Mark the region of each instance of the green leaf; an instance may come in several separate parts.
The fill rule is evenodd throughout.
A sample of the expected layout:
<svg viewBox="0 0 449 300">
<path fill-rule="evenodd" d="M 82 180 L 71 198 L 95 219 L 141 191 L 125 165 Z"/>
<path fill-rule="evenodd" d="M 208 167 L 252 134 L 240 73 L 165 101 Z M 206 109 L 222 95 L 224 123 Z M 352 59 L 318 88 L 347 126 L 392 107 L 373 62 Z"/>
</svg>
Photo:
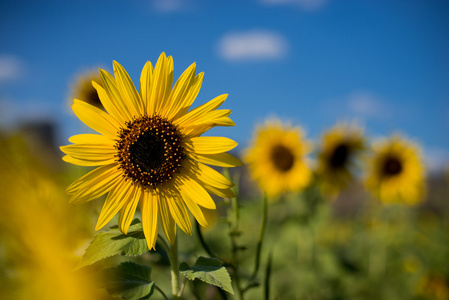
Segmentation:
<svg viewBox="0 0 449 300">
<path fill-rule="evenodd" d="M 135 256 L 140 255 L 149 251 L 143 231 L 142 225 L 138 219 L 134 219 L 129 228 L 127 235 L 121 233 L 117 226 L 111 227 L 109 231 L 99 233 L 95 235 L 82 258 L 81 262 L 77 265 L 76 269 L 90 265 L 100 260 L 116 255 Z"/>
<path fill-rule="evenodd" d="M 147 299 L 153 294 L 154 288 L 154 283 L 151 279 L 151 267 L 130 262 L 124 262 L 118 266 L 104 270 L 105 283 L 104 284 L 106 289 L 111 296 L 117 296 L 127 300 Z"/>
<path fill-rule="evenodd" d="M 185 262 L 181 263 L 179 268 L 181 273 L 188 279 L 191 280 L 199 279 L 204 282 L 219 287 L 225 291 L 229 292 L 233 295 L 234 293 L 231 282 L 231 279 L 226 269 L 217 258 L 211 258 L 199 257 L 194 265 L 191 267 Z"/>
</svg>

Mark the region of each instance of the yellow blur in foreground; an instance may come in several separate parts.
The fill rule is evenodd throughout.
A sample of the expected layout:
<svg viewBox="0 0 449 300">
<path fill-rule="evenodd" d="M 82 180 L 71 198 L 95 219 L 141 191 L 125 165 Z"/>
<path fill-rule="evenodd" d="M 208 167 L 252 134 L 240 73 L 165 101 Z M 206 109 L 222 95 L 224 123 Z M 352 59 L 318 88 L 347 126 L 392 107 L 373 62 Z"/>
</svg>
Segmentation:
<svg viewBox="0 0 449 300">
<path fill-rule="evenodd" d="M 6 140 L 0 137 L 0 188 L 2 192 L 0 202 L 0 265 L 1 269 L 0 294 L 0 299 L 41 299 L 45 300 L 64 299 L 106 299 L 105 292 L 96 289 L 99 284 L 98 279 L 82 271 L 72 272 L 80 258 L 75 251 L 88 242 L 89 234 L 89 220 L 80 208 L 75 208 L 69 205 L 55 178 L 44 168 L 26 151 L 24 143 L 18 138 Z"/>
</svg>

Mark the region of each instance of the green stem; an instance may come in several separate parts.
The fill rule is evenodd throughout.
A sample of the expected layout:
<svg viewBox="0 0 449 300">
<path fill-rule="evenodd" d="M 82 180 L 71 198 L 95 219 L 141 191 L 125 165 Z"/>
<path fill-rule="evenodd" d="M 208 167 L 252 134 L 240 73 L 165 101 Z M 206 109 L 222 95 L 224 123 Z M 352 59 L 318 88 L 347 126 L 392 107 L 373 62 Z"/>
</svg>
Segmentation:
<svg viewBox="0 0 449 300">
<path fill-rule="evenodd" d="M 162 295 L 165 300 L 169 300 L 167 296 L 166 295 L 159 286 L 155 285 L 154 284 L 154 288 Z"/>
<path fill-rule="evenodd" d="M 207 253 L 210 257 L 215 257 L 219 258 L 217 256 L 213 254 L 206 242 L 202 234 L 202 232 L 199 224 L 198 221 L 195 220 L 195 226 L 197 231 L 198 237 L 203 248 Z"/>
<path fill-rule="evenodd" d="M 236 233 L 238 231 L 239 223 L 239 209 L 238 196 L 237 196 L 232 199 L 233 205 L 234 218 L 233 231 Z"/>
<path fill-rule="evenodd" d="M 251 279 L 255 279 L 257 275 L 259 269 L 260 263 L 261 250 L 262 248 L 264 234 L 266 226 L 267 212 L 268 203 L 266 193 L 264 196 L 263 203 L 262 220 L 259 235 L 256 252 L 255 268 L 251 277 Z"/>
<path fill-rule="evenodd" d="M 169 249 L 168 253 L 170 261 L 171 267 L 172 289 L 173 299 L 176 300 L 182 299 L 180 297 L 180 275 L 179 271 L 178 254 L 178 243 L 177 238 L 176 236 L 173 244 Z"/>
<path fill-rule="evenodd" d="M 159 240 L 162 244 L 167 252 L 168 253 L 170 249 L 170 246 L 169 245 L 161 235 L 158 235 L 158 238 Z"/>
<path fill-rule="evenodd" d="M 238 250 L 235 235 L 232 235 L 231 239 L 232 243 L 233 261 L 234 277 L 237 289 L 237 295 L 239 300 L 244 300 L 244 295 L 243 297 L 244 292 L 241 286 L 239 271 L 238 260 L 238 253 L 237 255 Z"/>
<path fill-rule="evenodd" d="M 233 181 L 236 184 L 233 188 L 236 196 L 230 200 L 231 204 L 228 209 L 227 213 L 227 217 L 229 228 L 229 234 L 231 239 L 232 255 L 232 262 L 231 267 L 233 270 L 233 277 L 237 291 L 237 295 L 239 300 L 243 300 L 244 292 L 242 288 L 239 271 L 238 251 L 240 251 L 237 240 L 237 237 L 239 234 L 239 176 L 237 172 Z M 228 168 L 225 168 L 223 173 L 226 178 L 231 179 L 231 176 Z"/>
<path fill-rule="evenodd" d="M 239 268 L 239 264 L 238 253 L 239 249 L 237 241 L 237 237 L 239 228 L 239 205 L 238 196 L 236 192 L 236 197 L 232 199 L 232 207 L 234 215 L 234 219 L 230 226 L 230 232 L 232 248 L 232 258 L 233 264 L 232 264 L 234 272 L 234 277 L 237 290 L 237 295 L 239 300 L 244 300 L 244 293 L 240 279 Z"/>
<path fill-rule="evenodd" d="M 265 272 L 264 289 L 264 298 L 265 300 L 269 300 L 270 288 L 270 284 L 272 265 L 272 256 L 273 252 L 271 251 L 269 255 L 267 264 Z"/>
<path fill-rule="evenodd" d="M 186 285 L 186 277 L 183 277 L 183 281 L 180 288 L 179 295 L 181 298 L 183 293 L 183 292 Z"/>
</svg>

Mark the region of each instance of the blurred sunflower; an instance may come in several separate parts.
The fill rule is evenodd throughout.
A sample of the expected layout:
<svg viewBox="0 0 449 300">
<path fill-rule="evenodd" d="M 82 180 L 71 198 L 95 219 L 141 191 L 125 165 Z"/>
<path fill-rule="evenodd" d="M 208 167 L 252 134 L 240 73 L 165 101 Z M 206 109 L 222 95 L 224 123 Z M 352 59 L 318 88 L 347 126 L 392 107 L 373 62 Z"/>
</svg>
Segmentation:
<svg viewBox="0 0 449 300">
<path fill-rule="evenodd" d="M 442 274 L 433 273 L 428 273 L 423 275 L 419 281 L 417 285 L 417 291 L 418 295 L 423 296 L 427 299 L 444 300 L 449 299 L 449 288 L 448 279 Z"/>
<path fill-rule="evenodd" d="M 86 270 L 73 271 L 81 257 L 78 253 L 87 246 L 91 236 L 91 217 L 84 207 L 72 207 L 65 201 L 64 193 L 59 184 L 61 177 L 41 164 L 40 157 L 34 157 L 34 148 L 28 149 L 25 142 L 19 137 L 4 139 L 0 137 L 0 205 L 0 299 L 40 299 L 44 300 L 63 299 L 71 300 L 84 299 L 89 300 L 110 299 L 105 290 L 97 289 L 102 279 L 96 274 L 90 273 Z"/>
<path fill-rule="evenodd" d="M 405 203 L 411 205 L 415 204 L 421 201 L 425 193 L 424 174 L 424 168 L 417 145 L 404 139 L 397 135 L 393 136 L 380 142 L 374 146 L 374 153 L 368 162 L 367 171 L 366 185 L 383 203 L 398 202 Z"/>
<path fill-rule="evenodd" d="M 121 231 L 126 234 L 134 215 L 138 202 L 140 207 L 144 232 L 150 249 L 155 247 L 159 221 L 169 241 L 173 244 L 176 234 L 176 224 L 186 233 L 191 234 L 192 227 L 186 206 L 202 226 L 207 227 L 207 221 L 198 205 L 210 209 L 215 209 L 215 204 L 209 193 L 230 198 L 235 196 L 231 189 L 233 183 L 206 164 L 227 167 L 241 166 L 240 160 L 227 153 L 238 144 L 230 139 L 222 137 L 201 137 L 200 135 L 215 126 L 236 126 L 229 117 L 231 110 L 216 110 L 225 100 L 228 95 L 222 95 L 188 112 L 202 85 L 203 73 L 197 75 L 195 62 L 183 73 L 173 87 L 173 59 L 162 53 L 153 69 L 151 62 L 146 63 L 141 74 L 139 91 L 137 91 L 125 69 L 117 62 L 113 62 L 115 78 L 104 70 L 99 69 L 103 86 L 93 83 L 106 112 L 77 99 L 72 106 L 74 113 L 87 125 L 102 135 L 84 134 L 72 136 L 69 141 L 75 144 L 61 147 L 62 151 L 67 154 L 63 159 L 72 164 L 84 166 L 100 166 L 68 186 L 67 193 L 72 195 L 70 202 L 77 203 L 89 201 L 108 193 L 96 225 L 96 230 L 102 228 L 120 211 L 118 224 Z"/>
<path fill-rule="evenodd" d="M 316 172 L 321 184 L 321 188 L 324 193 L 332 198 L 336 196 L 338 192 L 347 187 L 348 183 L 353 179 L 353 174 L 355 170 L 355 163 L 357 158 L 365 148 L 365 140 L 363 136 L 363 130 L 353 125 L 343 123 L 336 126 L 323 134 L 320 148 L 318 154 L 318 164 Z"/>
<path fill-rule="evenodd" d="M 274 198 L 285 192 L 295 192 L 301 190 L 310 182 L 311 176 L 311 172 L 306 163 L 306 156 L 310 151 L 311 147 L 303 138 L 302 130 L 298 127 L 292 127 L 286 124 L 282 124 L 279 120 L 267 121 L 265 125 L 258 127 L 254 136 L 251 146 L 245 150 L 245 161 L 249 166 L 252 176 L 258 183 L 260 187 L 270 198 Z"/>
<path fill-rule="evenodd" d="M 98 85 L 102 86 L 101 82 L 102 82 L 100 77 L 97 71 L 89 70 L 89 71 L 79 74 L 73 84 L 72 84 L 70 96 L 70 103 L 73 104 L 73 99 L 78 99 L 101 109 L 104 109 L 97 92 L 93 86 L 92 82 L 94 82 Z"/>
</svg>

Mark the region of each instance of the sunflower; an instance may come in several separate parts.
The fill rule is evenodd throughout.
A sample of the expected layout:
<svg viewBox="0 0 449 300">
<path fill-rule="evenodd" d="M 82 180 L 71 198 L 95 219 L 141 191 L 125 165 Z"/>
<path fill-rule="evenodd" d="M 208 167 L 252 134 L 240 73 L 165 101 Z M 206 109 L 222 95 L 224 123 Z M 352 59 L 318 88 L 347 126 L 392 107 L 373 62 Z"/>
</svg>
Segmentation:
<svg viewBox="0 0 449 300">
<path fill-rule="evenodd" d="M 71 103 L 73 99 L 79 99 L 92 105 L 99 108 L 104 109 L 99 97 L 96 89 L 92 86 L 92 81 L 101 86 L 101 78 L 97 71 L 89 70 L 89 71 L 79 74 L 76 79 L 72 85 L 70 96 Z"/>
<path fill-rule="evenodd" d="M 209 193 L 228 198 L 236 197 L 231 189 L 233 183 L 206 164 L 225 167 L 232 167 L 242 165 L 239 160 L 226 152 L 237 146 L 236 141 L 223 137 L 201 137 L 203 133 L 215 126 L 236 126 L 229 117 L 231 110 L 216 110 L 226 99 L 227 95 L 221 95 L 194 109 L 188 111 L 199 91 L 202 83 L 203 73 L 196 75 L 196 63 L 185 70 L 173 87 L 173 59 L 162 53 L 153 69 L 151 62 L 146 63 L 141 74 L 139 91 L 137 91 L 125 69 L 118 63 L 113 61 L 114 77 L 100 68 L 100 74 L 103 86 L 93 83 L 106 112 L 82 101 L 74 100 L 73 111 L 80 120 L 100 134 L 82 134 L 73 136 L 68 140 L 74 144 L 60 147 L 66 155 L 62 159 L 75 165 L 99 167 L 73 182 L 67 189 L 67 193 L 71 195 L 70 203 L 79 203 L 89 201 L 108 193 L 96 225 L 96 230 L 102 228 L 120 211 L 118 223 L 120 230 L 126 235 L 139 202 L 142 217 L 143 229 L 149 248 L 154 248 L 158 233 L 159 222 L 169 242 L 173 244 L 176 236 L 176 224 L 186 233 L 191 234 L 192 228 L 188 213 L 188 209 L 202 226 L 207 227 L 207 222 L 199 206 L 214 210 L 216 206 Z"/>
<path fill-rule="evenodd" d="M 245 161 L 249 166 L 252 177 L 256 180 L 263 191 L 271 198 L 275 198 L 285 192 L 295 192 L 300 190 L 308 184 L 311 178 L 311 172 L 308 167 L 306 161 L 306 156 L 310 149 L 309 144 L 303 140 L 303 135 L 302 130 L 298 127 L 293 127 L 288 124 L 283 124 L 278 120 L 266 121 L 266 124 L 257 128 L 252 144 L 245 152 Z"/>
<path fill-rule="evenodd" d="M 343 123 L 338 125 L 323 134 L 320 148 L 318 154 L 318 164 L 316 172 L 321 184 L 321 188 L 323 193 L 331 197 L 335 197 L 339 191 L 347 187 L 348 183 L 352 180 L 356 159 L 365 148 L 365 142 L 362 129 Z"/>
<path fill-rule="evenodd" d="M 425 193 L 424 174 L 424 170 L 419 151 L 417 146 L 411 142 L 402 138 L 398 134 L 393 136 L 380 142 L 374 146 L 374 153 L 368 162 L 368 166 L 366 182 L 366 186 L 384 203 L 397 202 L 413 205 L 421 201 Z"/>
</svg>

